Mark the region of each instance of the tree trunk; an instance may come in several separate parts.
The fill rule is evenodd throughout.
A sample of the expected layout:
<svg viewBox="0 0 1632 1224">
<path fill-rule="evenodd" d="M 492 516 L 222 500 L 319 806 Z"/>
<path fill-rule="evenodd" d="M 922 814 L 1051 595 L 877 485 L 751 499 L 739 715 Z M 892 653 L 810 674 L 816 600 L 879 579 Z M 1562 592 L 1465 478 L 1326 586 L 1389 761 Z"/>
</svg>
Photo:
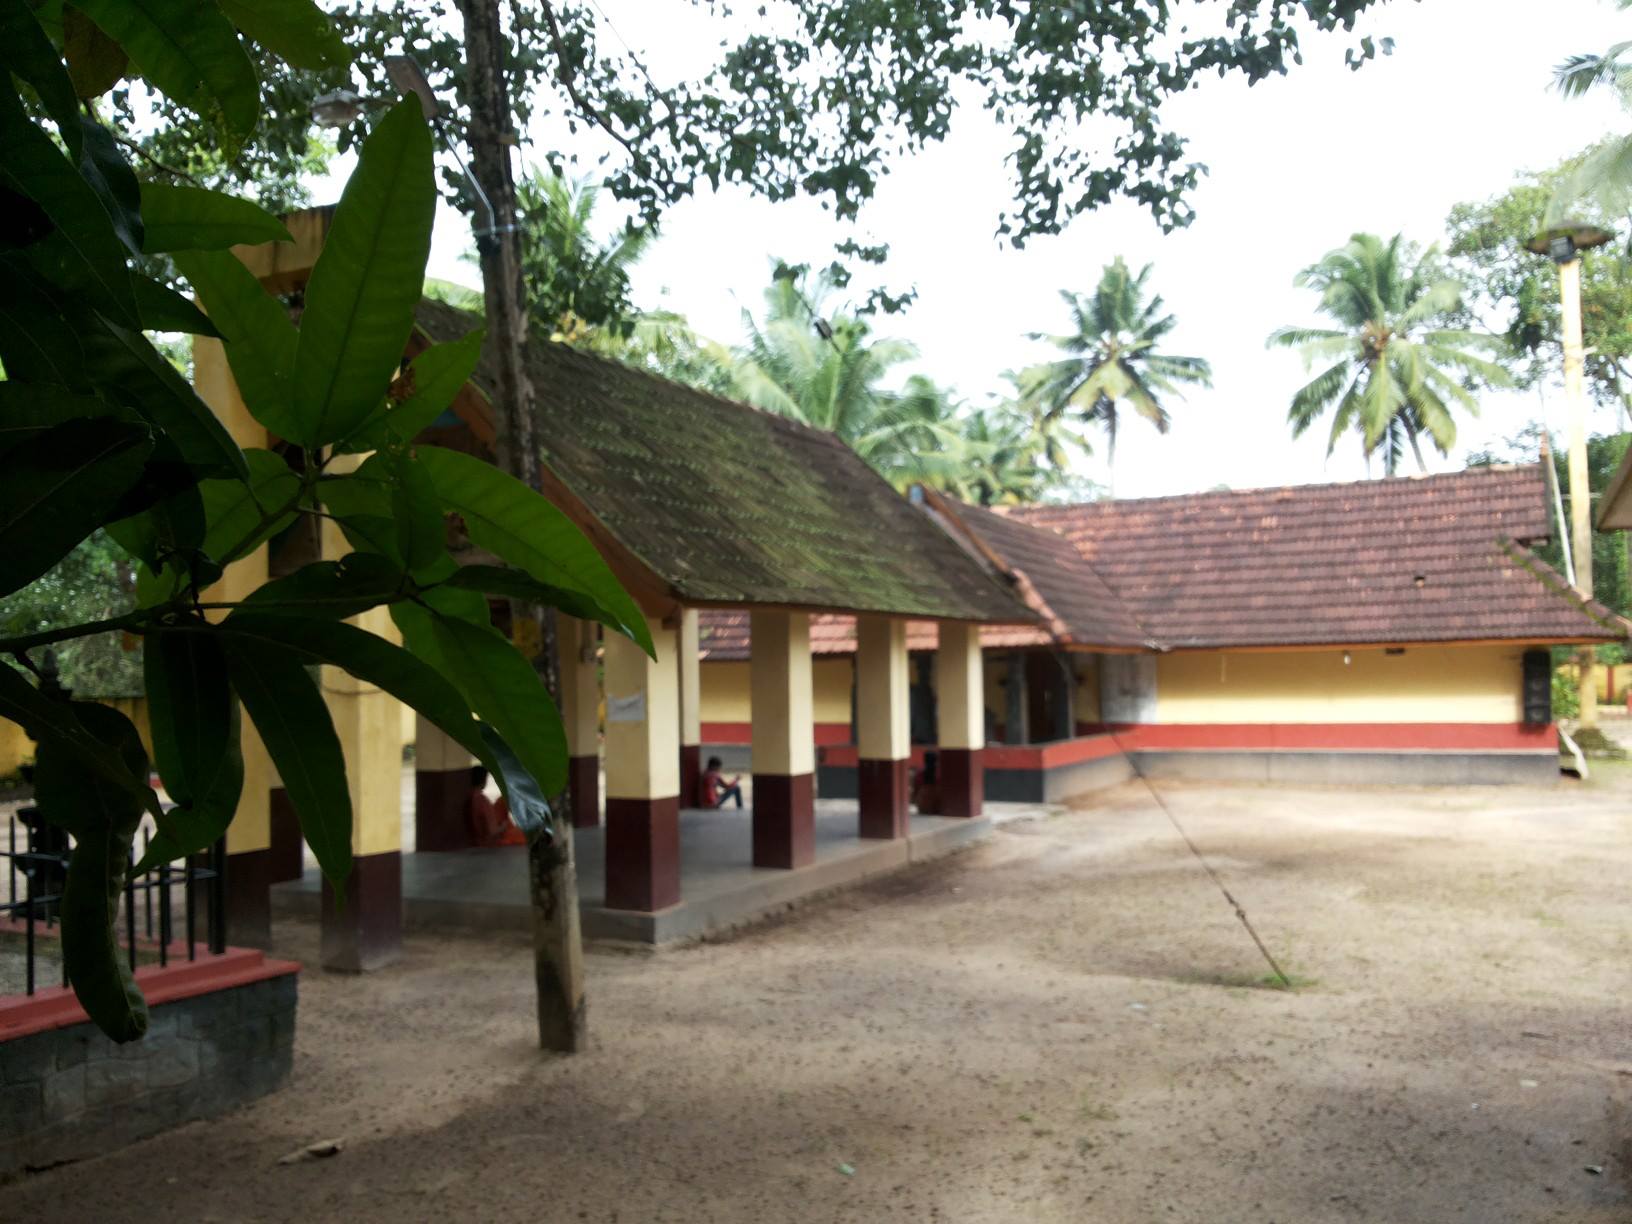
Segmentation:
<svg viewBox="0 0 1632 1224">
<path fill-rule="evenodd" d="M 497 455 L 500 467 L 538 492 L 542 486 L 533 392 L 525 361 L 527 315 L 511 158 L 511 115 L 505 65 L 508 44 L 501 23 L 501 0 L 459 0 L 465 28 L 466 101 L 470 114 L 471 171 L 488 202 L 475 201 L 477 243 L 484 283 L 488 348 L 496 357 Z M 530 896 L 533 920 L 539 1039 L 542 1049 L 576 1053 L 585 1043 L 585 1010 L 582 955 L 571 828 L 563 814 L 571 809 L 565 794 L 554 799 L 550 827 L 529 848 Z M 512 601 L 513 640 L 533 661 L 552 699 L 559 705 L 559 658 L 554 610 Z"/>
</svg>

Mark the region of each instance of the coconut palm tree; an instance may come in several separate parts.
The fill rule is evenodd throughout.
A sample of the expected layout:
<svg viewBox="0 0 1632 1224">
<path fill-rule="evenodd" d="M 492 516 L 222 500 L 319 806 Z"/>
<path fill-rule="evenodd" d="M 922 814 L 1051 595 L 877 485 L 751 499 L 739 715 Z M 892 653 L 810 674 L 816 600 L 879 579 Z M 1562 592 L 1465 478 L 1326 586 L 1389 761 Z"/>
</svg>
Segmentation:
<svg viewBox="0 0 1632 1224">
<path fill-rule="evenodd" d="M 1071 310 L 1072 330 L 1060 336 L 1033 332 L 1031 339 L 1045 340 L 1068 355 L 1020 373 L 1021 400 L 1040 406 L 1049 421 L 1074 411 L 1078 418 L 1105 429 L 1108 465 L 1113 465 L 1122 406 L 1126 405 L 1165 434 L 1171 419 L 1161 397 L 1179 394 L 1181 384 L 1211 386 L 1211 369 L 1203 358 L 1169 355 L 1159 348 L 1177 322 L 1172 314 L 1164 314 L 1161 296 L 1147 296 L 1151 264 L 1134 275 L 1120 256 L 1104 269 L 1096 290 L 1088 296 L 1062 290 L 1061 295 Z"/>
<path fill-rule="evenodd" d="M 1345 432 L 1358 431 L 1367 460 L 1380 450 L 1386 474 L 1395 475 L 1408 446 L 1425 472 L 1420 441 L 1425 434 L 1444 456 L 1457 438 L 1454 408 L 1477 414 L 1476 386 L 1510 384 L 1506 370 L 1473 350 L 1500 351 L 1504 343 L 1497 337 L 1461 328 L 1461 284 L 1444 274 L 1435 250 L 1421 251 L 1398 235 L 1388 240 L 1363 232 L 1298 274 L 1294 284 L 1320 293 L 1320 310 L 1337 324 L 1332 328 L 1284 327 L 1271 334 L 1268 345 L 1297 349 L 1309 368 L 1324 367 L 1294 395 L 1288 412 L 1294 436 L 1300 436 L 1330 410 L 1329 455 Z"/>
<path fill-rule="evenodd" d="M 1566 179 L 1552 198 L 1545 221 L 1549 227 L 1564 220 L 1570 208 L 1583 198 L 1592 197 L 1613 215 L 1623 215 L 1632 209 L 1632 133 L 1610 137 L 1598 145 Z M 1570 56 L 1554 70 L 1554 84 L 1566 97 L 1579 97 L 1589 93 L 1608 92 L 1616 96 L 1624 109 L 1632 111 L 1632 40 L 1615 44 L 1600 54 L 1582 54 Z M 1632 0 L 1616 0 L 1618 9 L 1632 8 Z"/>
<path fill-rule="evenodd" d="M 599 188 L 588 178 L 573 180 L 548 172 L 538 172 L 523 179 L 517 186 L 518 215 L 523 234 L 522 260 L 530 313 L 536 326 L 558 339 L 574 343 L 595 330 L 626 336 L 632 332 L 640 313 L 630 298 L 630 271 L 647 251 L 656 233 L 649 227 L 628 226 L 604 240 L 595 233 L 594 216 L 599 200 Z"/>
</svg>

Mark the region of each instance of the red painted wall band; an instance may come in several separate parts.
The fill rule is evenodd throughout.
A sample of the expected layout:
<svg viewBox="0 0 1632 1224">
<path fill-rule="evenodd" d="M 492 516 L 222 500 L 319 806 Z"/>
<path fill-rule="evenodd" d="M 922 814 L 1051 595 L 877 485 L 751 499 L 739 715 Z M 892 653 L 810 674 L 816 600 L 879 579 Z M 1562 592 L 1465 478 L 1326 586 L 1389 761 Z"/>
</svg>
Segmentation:
<svg viewBox="0 0 1632 1224">
<path fill-rule="evenodd" d="M 1118 755 L 1122 751 L 1350 751 L 1423 752 L 1520 752 L 1557 753 L 1558 741 L 1554 725 L 1427 723 L 1423 724 L 1143 724 L 1086 734 L 1071 740 L 1029 745 L 989 744 L 985 750 L 985 768 L 1009 770 L 1053 769 Z M 818 761 L 825 766 L 854 767 L 859 756 L 856 747 L 847 744 L 821 748 Z M 913 747 L 912 764 L 920 766 L 925 746 Z"/>
<path fill-rule="evenodd" d="M 701 727 L 701 740 L 704 745 L 748 745 L 752 743 L 751 722 L 702 722 Z M 815 724 L 813 741 L 817 746 L 844 745 L 850 741 L 851 733 L 850 723 L 820 722 Z"/>
</svg>

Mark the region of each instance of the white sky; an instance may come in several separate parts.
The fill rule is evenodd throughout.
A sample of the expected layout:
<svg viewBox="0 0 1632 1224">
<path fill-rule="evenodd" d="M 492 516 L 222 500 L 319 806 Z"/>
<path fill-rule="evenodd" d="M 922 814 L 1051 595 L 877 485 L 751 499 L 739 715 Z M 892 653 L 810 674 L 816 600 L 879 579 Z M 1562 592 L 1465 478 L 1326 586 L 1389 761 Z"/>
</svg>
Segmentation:
<svg viewBox="0 0 1632 1224">
<path fill-rule="evenodd" d="M 1284 418 L 1291 393 L 1306 377 L 1297 354 L 1264 349 L 1265 336 L 1279 325 L 1315 321 L 1312 294 L 1292 288 L 1294 274 L 1358 229 L 1437 242 L 1452 204 L 1500 193 L 1520 170 L 1547 167 L 1629 121 L 1609 99 L 1567 102 L 1548 90 L 1551 67 L 1569 52 L 1598 50 L 1632 34 L 1632 19 L 1599 0 L 1393 0 L 1366 21 L 1366 30 L 1395 37 L 1395 53 L 1353 74 L 1342 64 L 1343 37 L 1306 40 L 1304 66 L 1253 88 L 1211 78 L 1169 107 L 1168 123 L 1191 138 L 1191 154 L 1212 170 L 1192 199 L 1199 216 L 1191 228 L 1165 237 L 1137 207 L 1122 204 L 1078 218 L 1063 236 L 1033 240 L 1020 252 L 998 245 L 992 230 L 1010 191 L 1003 134 L 976 108 L 960 112 L 948 142 L 896 167 L 862 217 L 864 235 L 892 245 L 883 283 L 916 286 L 920 299 L 906 314 L 879 318 L 877 330 L 915 342 L 923 358 L 915 367 L 975 402 L 1002 389 L 1001 374 L 1047 356 L 1025 333 L 1065 329 L 1061 288 L 1088 291 L 1114 255 L 1157 265 L 1152 282 L 1179 320 L 1170 349 L 1211 361 L 1215 386 L 1170 404 L 1174 426 L 1165 438 L 1135 418 L 1121 431 L 1115 489 L 1123 497 L 1364 477 L 1353 441 L 1327 459 L 1322 429 L 1293 442 Z M 742 305 L 758 307 L 772 255 L 824 265 L 841 230 L 811 201 L 769 205 L 736 190 L 679 205 L 635 277 L 637 302 L 679 309 L 702 334 L 730 344 L 739 340 Z M 685 0 L 608 0 L 603 6 L 659 78 L 696 51 L 708 28 Z M 1514 433 L 1537 412 L 1537 396 L 1490 396 L 1479 419 L 1467 422 L 1451 458 L 1429 457 L 1432 471 L 1460 467 L 1463 453 Z M 464 219 L 442 210 L 430 274 L 473 284 L 474 270 L 458 258 L 470 245 Z M 528 157 L 538 162 L 548 133 L 531 132 Z M 1085 474 L 1104 481 L 1102 456 L 1089 460 Z M 876 284 L 874 269 L 862 268 L 855 288 Z M 1617 427 L 1607 412 L 1593 427 Z"/>
</svg>

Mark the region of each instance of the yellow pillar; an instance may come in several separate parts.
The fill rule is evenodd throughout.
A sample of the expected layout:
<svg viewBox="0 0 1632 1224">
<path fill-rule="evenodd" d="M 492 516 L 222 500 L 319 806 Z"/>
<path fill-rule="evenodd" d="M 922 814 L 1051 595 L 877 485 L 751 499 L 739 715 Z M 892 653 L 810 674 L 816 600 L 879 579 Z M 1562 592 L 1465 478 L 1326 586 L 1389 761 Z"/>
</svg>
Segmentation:
<svg viewBox="0 0 1632 1224">
<path fill-rule="evenodd" d="M 969 817 L 981 815 L 983 803 L 983 755 L 985 735 L 984 681 L 979 626 L 971 623 L 943 621 L 939 627 L 939 643 L 936 661 L 938 742 L 938 781 L 943 815 Z"/>
<path fill-rule="evenodd" d="M 558 617 L 562 704 L 569 756 L 569 784 L 572 824 L 576 827 L 596 827 L 600 818 L 600 728 L 600 671 L 598 627 L 594 622 L 581 621 L 563 615 Z"/>
<path fill-rule="evenodd" d="M 863 838 L 900 838 L 908 833 L 908 764 L 910 752 L 909 670 L 905 620 L 863 615 L 857 619 L 856 704 L 858 763 L 859 833 Z"/>
<path fill-rule="evenodd" d="M 226 835 L 228 860 L 226 902 L 228 943 L 265 948 L 270 946 L 270 884 L 289 872 L 277 873 L 273 850 L 272 791 L 280 785 L 269 755 L 248 717 L 242 720 L 240 739 L 244 763 L 244 783 L 239 803 Z M 205 337 L 193 338 L 194 388 L 241 448 L 265 448 L 268 442 L 267 430 L 252 417 L 239 394 L 221 341 Z M 222 578 L 204 594 L 211 603 L 240 600 L 267 581 L 269 549 L 264 545 L 246 557 L 227 566 Z M 299 869 L 300 851 L 297 829 L 283 831 L 293 840 L 286 855 Z"/>
<path fill-rule="evenodd" d="M 677 657 L 680 717 L 680 790 L 682 806 L 691 807 L 699 805 L 701 766 L 700 644 L 699 635 L 699 615 L 697 609 L 681 609 L 677 629 Z"/>
<path fill-rule="evenodd" d="M 325 665 L 320 670 L 320 681 L 345 758 L 353 814 L 352 845 L 354 858 L 344 908 L 336 906 L 325 882 L 323 893 L 321 957 L 323 968 L 351 972 L 369 971 L 393 962 L 400 953 L 402 922 L 401 864 L 402 794 L 402 722 L 400 702 L 378 687 L 355 678 L 339 668 Z M 401 642 L 387 607 L 378 607 L 348 619 L 350 624 L 391 641 Z M 325 519 L 321 535 L 321 555 L 332 560 L 352 550 L 336 524 Z M 360 463 L 361 457 L 348 457 L 331 464 L 331 471 L 343 471 Z"/>
<path fill-rule="evenodd" d="M 1565 396 L 1569 414 L 1568 441 L 1568 475 L 1571 503 L 1572 537 L 1571 544 L 1578 592 L 1589 599 L 1593 596 L 1592 530 L 1587 438 L 1587 405 L 1584 381 L 1584 350 L 1582 330 L 1580 287 L 1581 260 L 1577 257 L 1559 265 L 1563 342 Z M 1578 652 L 1579 692 L 1579 725 L 1583 730 L 1597 727 L 1597 694 L 1595 674 L 1595 650 L 1589 645 Z"/>
<path fill-rule="evenodd" d="M 676 629 L 649 618 L 648 624 L 657 656 L 655 661 L 622 635 L 607 634 L 604 653 L 606 704 L 606 764 L 605 903 L 608 908 L 653 912 L 680 902 L 679 818 L 679 715 Z"/>
<path fill-rule="evenodd" d="M 756 867 L 797 868 L 815 862 L 813 691 L 808 614 L 758 610 L 751 614 L 750 692 L 752 727 L 753 806 L 752 819 L 753 862 Z"/>
</svg>

